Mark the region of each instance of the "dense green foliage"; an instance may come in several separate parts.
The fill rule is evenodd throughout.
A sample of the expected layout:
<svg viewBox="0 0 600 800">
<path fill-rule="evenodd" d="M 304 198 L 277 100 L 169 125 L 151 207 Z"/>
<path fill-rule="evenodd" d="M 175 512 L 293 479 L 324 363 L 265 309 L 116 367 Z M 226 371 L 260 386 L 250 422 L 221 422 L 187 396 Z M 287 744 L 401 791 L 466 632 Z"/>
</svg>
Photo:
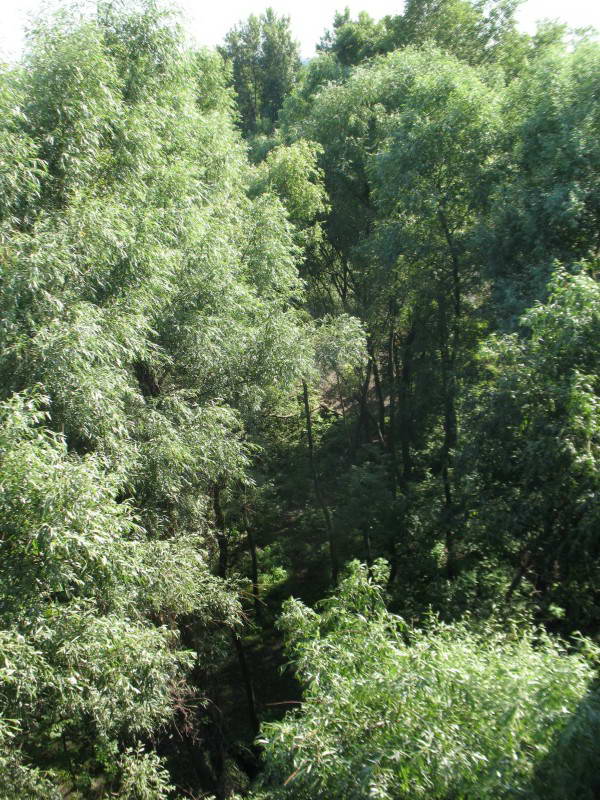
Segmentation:
<svg viewBox="0 0 600 800">
<path fill-rule="evenodd" d="M 192 540 L 181 538 L 163 541 L 148 539 L 135 521 L 129 504 L 114 501 L 119 483 L 103 469 L 98 457 L 69 455 L 64 438 L 39 426 L 45 416 L 37 410 L 48 398 L 26 401 L 17 396 L 4 406 L 0 442 L 2 450 L 1 510 L 3 522 L 2 564 L 0 578 L 2 593 L 2 744 L 22 742 L 58 778 L 61 769 L 78 772 L 86 761 L 109 765 L 117 752 L 117 737 L 136 737 L 150 732 L 171 716 L 172 693 L 182 679 L 182 667 L 189 666 L 194 654 L 176 649 L 177 637 L 171 626 L 151 624 L 157 611 L 166 618 L 191 611 L 235 615 L 235 606 L 208 572 Z M 41 780 L 34 796 L 46 797 L 46 783 L 22 764 L 20 747 L 13 749 L 3 766 L 16 797 Z M 79 774 L 77 782 L 85 789 L 85 775 Z M 12 796 L 4 786 L 2 797 Z"/>
<path fill-rule="evenodd" d="M 22 63 L 0 67 L 0 798 L 163 800 L 186 797 L 337 798 L 510 798 L 591 800 L 598 795 L 598 636 L 600 632 L 600 296 L 598 281 L 600 210 L 600 47 L 591 33 L 571 36 L 559 25 L 544 24 L 533 37 L 517 32 L 512 0 L 409 0 L 401 14 L 378 20 L 338 13 L 315 58 L 301 66 L 287 19 L 269 10 L 235 26 L 217 52 L 192 48 L 173 13 L 154 0 L 101 0 L 93 10 L 71 6 L 34 23 Z"/>
<path fill-rule="evenodd" d="M 5 408 L 2 432 L 2 621 L 5 628 L 3 709 L 17 769 L 21 755 L 37 762 L 55 786 L 73 781 L 86 797 L 103 765 L 111 788 L 126 797 L 143 796 L 126 789 L 135 758 L 150 775 L 153 762 L 136 750 L 124 751 L 169 720 L 175 698 L 202 697 L 202 685 L 186 688 L 185 673 L 214 669 L 223 656 L 223 628 L 235 626 L 240 610 L 235 593 L 226 585 L 227 555 L 223 531 L 213 528 L 218 495 L 245 482 L 252 446 L 244 431 L 260 415 L 284 402 L 287 389 L 310 363 L 310 339 L 292 305 L 301 295 L 295 269 L 296 247 L 281 203 L 267 192 L 250 201 L 245 194 L 248 166 L 233 124 L 225 74 L 217 56 L 185 52 L 177 28 L 151 3 L 134 12 L 103 3 L 96 18 L 78 21 L 65 14 L 40 24 L 33 34 L 24 66 L 2 74 L 3 148 L 10 158 L 3 195 L 2 353 L 0 363 Z M 185 651 L 177 626 L 186 618 Z M 220 577 L 209 574 L 217 550 Z M 126 766 L 119 779 L 119 750 Z"/>
<path fill-rule="evenodd" d="M 511 567 L 511 581 L 506 591 L 510 601 L 515 593 L 530 597 L 538 593 L 543 614 L 563 616 L 568 630 L 589 626 L 595 632 L 598 618 L 598 537 L 600 481 L 597 350 L 600 320 L 600 296 L 598 283 L 586 274 L 585 266 L 571 277 L 559 269 L 550 284 L 548 302 L 534 306 L 520 321 L 530 331 L 525 341 L 515 334 L 488 338 L 480 354 L 484 377 L 471 398 L 460 469 L 465 473 L 464 501 L 472 516 L 464 525 L 465 543 L 482 557 L 495 553 L 497 561 Z"/>
<path fill-rule="evenodd" d="M 278 17 L 270 7 L 264 13 L 258 17 L 251 15 L 246 22 L 239 24 L 227 34 L 224 45 L 220 49 L 222 54 L 231 65 L 233 85 L 235 91 L 242 129 L 247 134 L 252 134 L 262 128 L 272 128 L 285 97 L 293 87 L 300 65 L 298 45 L 292 38 L 289 26 L 289 17 Z"/>
<path fill-rule="evenodd" d="M 340 585 L 338 595 L 323 603 L 321 615 L 295 600 L 286 602 L 280 623 L 286 633 L 290 654 L 305 688 L 302 708 L 279 723 L 264 726 L 267 768 L 263 781 L 268 788 L 264 797 L 325 798 L 465 798 L 535 797 L 536 770 L 543 770 L 545 759 L 555 758 L 556 734 L 576 710 L 579 715 L 594 714 L 600 701 L 596 695 L 586 698 L 586 689 L 595 672 L 588 659 L 593 653 L 571 655 L 542 633 L 506 632 L 490 623 L 475 629 L 467 622 L 446 625 L 430 619 L 420 629 L 387 612 L 380 589 L 364 568 L 354 561 L 349 575 Z M 580 764 L 565 762 L 562 774 L 564 797 L 591 797 L 590 792 L 576 793 L 582 789 Z M 379 562 L 372 573 L 384 578 Z"/>
</svg>

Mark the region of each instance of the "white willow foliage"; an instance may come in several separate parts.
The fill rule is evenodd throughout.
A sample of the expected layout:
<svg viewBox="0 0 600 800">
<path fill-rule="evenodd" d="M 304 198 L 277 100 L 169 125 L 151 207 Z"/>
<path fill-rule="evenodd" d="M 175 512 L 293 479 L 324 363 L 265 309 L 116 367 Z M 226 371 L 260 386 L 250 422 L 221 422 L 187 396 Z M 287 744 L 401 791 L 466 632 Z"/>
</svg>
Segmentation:
<svg viewBox="0 0 600 800">
<path fill-rule="evenodd" d="M 1 299 L 0 370 L 6 390 L 17 391 L 39 383 L 50 398 L 52 424 L 64 431 L 70 446 L 81 452 L 96 451 L 130 486 L 155 469 L 145 461 L 147 454 L 166 471 L 170 460 L 195 468 L 200 482 L 214 480 L 217 472 L 241 474 L 245 461 L 242 445 L 233 446 L 245 418 L 259 412 L 274 389 L 290 390 L 309 355 L 292 302 L 300 297 L 293 233 L 280 202 L 268 193 L 251 202 L 244 191 L 249 175 L 244 150 L 232 123 L 229 102 L 214 107 L 207 96 L 207 86 L 220 99 L 226 96 L 224 73 L 218 85 L 213 60 L 187 52 L 177 30 L 154 3 L 147 2 L 132 14 L 119 3 L 103 3 L 96 16 L 78 23 L 63 14 L 37 25 L 23 72 L 13 75 L 7 90 L 22 101 L 15 114 L 21 122 L 5 121 L 7 144 L 23 173 L 29 167 L 39 195 L 25 225 L 23 216 L 7 235 Z M 208 454 L 218 438 L 225 439 L 217 465 Z M 197 72 L 204 67 L 211 69 L 208 82 Z M 15 126 L 20 147 L 12 147 Z"/>
<path fill-rule="evenodd" d="M 39 177 L 42 165 L 36 158 L 35 143 L 23 131 L 24 116 L 22 110 L 22 95 L 15 83 L 14 73 L 0 65 L 0 168 L 0 238 L 0 243 L 4 243 L 3 227 L 12 225 L 24 212 L 27 206 L 36 196 L 39 189 Z"/>
<path fill-rule="evenodd" d="M 288 145 L 279 145 L 269 152 L 266 158 L 257 168 L 255 192 L 269 190 L 274 191 L 284 202 L 290 218 L 296 225 L 307 226 L 328 210 L 326 193 L 323 184 L 324 174 L 317 164 L 317 158 L 324 149 L 316 143 L 301 139 Z"/>
<path fill-rule="evenodd" d="M 433 621 L 424 630 L 409 626 L 386 610 L 379 584 L 386 579 L 385 564 L 376 563 L 371 571 L 354 561 L 336 596 L 324 602 L 321 616 L 293 598 L 285 603 L 281 625 L 287 635 L 289 652 L 304 688 L 304 703 L 281 722 L 263 725 L 266 767 L 261 798 L 300 798 L 304 800 L 423 799 L 432 800 L 528 797 L 533 799 L 549 796 L 543 778 L 547 760 L 552 762 L 555 745 L 564 750 L 559 734 L 568 735 L 575 719 L 595 715 L 598 699 L 586 698 L 595 677 L 593 644 L 584 642 L 590 654 L 569 654 L 559 642 L 539 632 L 505 632 L 489 623 L 484 631 L 471 628 L 469 621 L 447 625 Z"/>
<path fill-rule="evenodd" d="M 200 624 L 235 624 L 239 614 L 236 595 L 208 570 L 212 540 L 209 489 L 246 479 L 251 449 L 245 431 L 255 418 L 296 390 L 313 347 L 296 311 L 303 291 L 295 269 L 299 254 L 283 205 L 272 193 L 249 200 L 250 167 L 232 116 L 231 96 L 220 57 L 189 50 L 172 16 L 152 0 L 129 4 L 117 0 L 40 19 L 32 31 L 23 65 L 0 73 L 0 372 L 2 408 L 0 486 L 0 576 L 2 640 L 0 726 L 0 797 L 20 798 L 52 795 L 51 786 L 70 785 L 66 763 L 76 766 L 81 795 L 94 770 L 105 770 L 112 791 L 123 797 L 166 797 L 166 780 L 155 758 L 134 748 L 118 758 L 118 742 L 131 744 L 169 719 L 172 692 L 182 685 L 193 655 L 178 650 L 176 617 L 192 613 Z"/>
<path fill-rule="evenodd" d="M 220 605 L 219 613 L 232 617 L 236 612 L 235 603 L 210 575 L 192 542 L 176 538 L 159 542 L 149 540 L 136 522 L 129 504 L 115 502 L 117 479 L 105 473 L 96 455 L 80 456 L 69 454 L 63 437 L 46 429 L 39 406 L 44 400 L 16 396 L 1 406 L 0 443 L 0 515 L 3 525 L 0 567 L 0 626 L 1 650 L 0 734 L 4 739 L 0 762 L 18 764 L 22 744 L 38 749 L 47 762 L 57 740 L 68 741 L 73 759 L 86 741 L 99 761 L 100 747 L 116 748 L 117 736 L 146 734 L 168 719 L 171 709 L 171 693 L 183 678 L 183 669 L 190 666 L 195 655 L 178 650 L 176 630 L 150 623 L 150 613 L 159 609 L 164 616 L 195 611 L 210 614 Z M 60 778 L 60 770 L 49 770 L 46 776 Z M 0 783 L 0 797 L 8 790 Z M 23 781 L 29 772 L 21 766 Z M 14 750 L 4 748 L 13 740 Z"/>
</svg>

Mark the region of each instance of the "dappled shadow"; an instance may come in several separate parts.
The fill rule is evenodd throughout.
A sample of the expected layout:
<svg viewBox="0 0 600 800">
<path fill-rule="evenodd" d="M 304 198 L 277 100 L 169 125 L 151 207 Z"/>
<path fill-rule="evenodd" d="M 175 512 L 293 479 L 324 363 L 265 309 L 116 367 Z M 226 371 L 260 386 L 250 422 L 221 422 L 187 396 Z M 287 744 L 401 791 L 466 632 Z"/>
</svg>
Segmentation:
<svg viewBox="0 0 600 800">
<path fill-rule="evenodd" d="M 534 777 L 531 796 L 545 800 L 600 800 L 600 685 L 596 684 L 579 704 L 565 726 L 556 737 L 553 747 L 538 768 Z"/>
</svg>

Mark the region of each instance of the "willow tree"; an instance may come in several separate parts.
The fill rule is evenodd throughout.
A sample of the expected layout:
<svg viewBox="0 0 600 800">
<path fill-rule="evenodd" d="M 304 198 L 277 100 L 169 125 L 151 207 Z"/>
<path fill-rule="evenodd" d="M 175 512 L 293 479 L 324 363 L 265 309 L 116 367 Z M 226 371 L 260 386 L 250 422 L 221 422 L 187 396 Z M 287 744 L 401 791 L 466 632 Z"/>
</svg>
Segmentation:
<svg viewBox="0 0 600 800">
<path fill-rule="evenodd" d="M 183 707 L 189 697 L 192 728 L 202 686 L 239 615 L 237 600 L 227 583 L 227 531 L 217 499 L 247 481 L 250 456 L 246 427 L 280 401 L 302 372 L 307 346 L 295 307 L 301 290 L 296 271 L 297 248 L 282 204 L 270 193 L 248 200 L 249 170 L 233 119 L 226 74 L 219 56 L 188 51 L 175 21 L 150 0 L 138 4 L 100 3 L 95 14 L 65 12 L 39 20 L 32 30 L 23 64 L 0 75 L 2 186 L 0 229 L 4 265 L 0 288 L 0 370 L 4 404 L 2 460 L 2 588 L 8 598 L 1 617 L 6 646 L 2 666 L 9 690 L 1 696 L 2 740 L 17 788 L 4 790 L 12 797 L 29 796 L 27 786 L 68 786 L 86 796 L 92 783 L 129 797 L 136 788 L 161 797 L 168 782 L 154 756 L 137 747 L 169 720 L 173 700 Z M 212 790 L 220 790 L 219 753 L 205 756 Z M 185 643 L 178 634 L 181 615 L 186 617 Z M 186 674 L 193 663 L 195 679 L 186 687 Z"/>
<path fill-rule="evenodd" d="M 324 797 L 341 800 L 372 796 L 386 800 L 422 797 L 498 798 L 522 794 L 537 800 L 546 796 L 591 799 L 597 783 L 594 765 L 598 753 L 596 717 L 599 699 L 594 687 L 593 661 L 598 652 L 592 641 L 581 641 L 579 651 L 568 652 L 561 643 L 534 629 L 507 631 L 493 621 L 474 630 L 467 622 L 446 625 L 430 618 L 417 627 L 386 610 L 381 583 L 386 579 L 386 565 L 376 562 L 371 569 L 354 561 L 335 595 L 322 601 L 317 611 L 292 598 L 285 602 L 280 624 L 284 632 L 287 652 L 303 686 L 303 703 L 281 721 L 264 724 L 261 740 L 265 749 L 265 769 L 255 795 L 256 800 Z"/>
</svg>

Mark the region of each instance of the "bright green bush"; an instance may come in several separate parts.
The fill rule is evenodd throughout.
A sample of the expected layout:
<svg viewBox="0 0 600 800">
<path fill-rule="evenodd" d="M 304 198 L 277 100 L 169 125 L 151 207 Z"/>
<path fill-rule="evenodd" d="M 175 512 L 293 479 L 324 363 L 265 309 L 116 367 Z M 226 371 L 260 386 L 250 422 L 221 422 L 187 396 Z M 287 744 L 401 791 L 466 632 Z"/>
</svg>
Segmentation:
<svg viewBox="0 0 600 800">
<path fill-rule="evenodd" d="M 386 611 L 378 581 L 385 568 L 377 564 L 370 578 L 367 568 L 355 562 L 336 596 L 324 603 L 322 616 L 293 599 L 286 604 L 281 624 L 287 635 L 289 651 L 305 690 L 303 707 L 280 722 L 263 726 L 266 767 L 264 783 L 269 798 L 287 797 L 334 800 L 368 798 L 383 800 L 453 798 L 474 799 L 537 796 L 532 787 L 537 770 L 539 782 L 545 762 L 551 759 L 557 736 L 567 729 L 592 682 L 594 670 L 586 654 L 570 654 L 562 643 L 534 630 L 508 632 L 490 623 L 478 630 L 466 621 L 449 625 L 430 620 L 423 628 L 412 626 Z"/>
<path fill-rule="evenodd" d="M 179 649 L 179 636 L 173 625 L 157 625 L 153 619 L 158 608 L 166 618 L 196 610 L 206 613 L 212 604 L 225 619 L 236 613 L 236 603 L 210 574 L 191 540 L 152 541 L 137 523 L 130 505 L 115 500 L 115 481 L 102 468 L 96 455 L 81 457 L 68 452 L 64 437 L 42 426 L 45 416 L 38 407 L 48 399 L 17 396 L 0 405 L 0 518 L 2 522 L 0 578 L 0 799 L 54 798 L 65 783 L 75 783 L 85 797 L 101 767 L 116 789 L 121 783 L 157 785 L 155 794 L 126 793 L 123 798 L 164 797 L 157 789 L 164 783 L 157 756 L 144 754 L 142 748 L 126 753 L 115 767 L 121 743 L 144 738 L 171 717 L 173 692 L 182 685 L 195 654 Z"/>
</svg>

